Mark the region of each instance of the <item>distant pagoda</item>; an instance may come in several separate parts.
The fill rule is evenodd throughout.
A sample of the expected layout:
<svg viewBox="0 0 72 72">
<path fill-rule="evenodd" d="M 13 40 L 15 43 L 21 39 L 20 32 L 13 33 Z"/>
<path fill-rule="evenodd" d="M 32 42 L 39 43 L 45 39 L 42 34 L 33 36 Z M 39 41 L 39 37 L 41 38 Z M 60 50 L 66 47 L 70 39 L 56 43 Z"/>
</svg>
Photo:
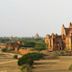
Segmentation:
<svg viewBox="0 0 72 72">
<path fill-rule="evenodd" d="M 38 33 L 36 33 L 34 37 L 34 39 L 39 39 L 40 37 Z"/>
</svg>

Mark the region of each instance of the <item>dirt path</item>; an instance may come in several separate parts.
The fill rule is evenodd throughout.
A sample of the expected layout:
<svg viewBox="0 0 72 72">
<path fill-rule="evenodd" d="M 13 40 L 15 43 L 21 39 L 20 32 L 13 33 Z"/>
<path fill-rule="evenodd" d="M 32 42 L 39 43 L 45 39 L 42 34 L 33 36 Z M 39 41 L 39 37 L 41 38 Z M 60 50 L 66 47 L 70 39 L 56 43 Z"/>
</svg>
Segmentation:
<svg viewBox="0 0 72 72">
<path fill-rule="evenodd" d="M 16 62 L 18 60 L 9 60 L 11 61 L 0 62 L 0 65 L 5 64 L 7 64 L 12 62 Z"/>
</svg>

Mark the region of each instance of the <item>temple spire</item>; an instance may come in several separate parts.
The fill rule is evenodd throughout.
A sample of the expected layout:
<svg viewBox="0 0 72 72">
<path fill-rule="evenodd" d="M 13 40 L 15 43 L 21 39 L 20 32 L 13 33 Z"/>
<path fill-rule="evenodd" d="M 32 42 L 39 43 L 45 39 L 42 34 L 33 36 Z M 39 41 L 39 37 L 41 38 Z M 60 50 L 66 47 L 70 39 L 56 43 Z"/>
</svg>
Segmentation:
<svg viewBox="0 0 72 72">
<path fill-rule="evenodd" d="M 65 28 L 64 24 L 63 23 L 62 28 Z"/>
<path fill-rule="evenodd" d="M 70 22 L 69 28 L 72 28 L 72 23 Z"/>
</svg>

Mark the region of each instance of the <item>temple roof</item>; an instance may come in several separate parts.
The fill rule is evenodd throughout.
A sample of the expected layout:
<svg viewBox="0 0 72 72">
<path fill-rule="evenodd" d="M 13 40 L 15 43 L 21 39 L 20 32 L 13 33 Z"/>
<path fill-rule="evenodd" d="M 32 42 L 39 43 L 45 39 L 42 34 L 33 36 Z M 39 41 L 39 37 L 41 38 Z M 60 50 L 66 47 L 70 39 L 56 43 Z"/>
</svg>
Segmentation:
<svg viewBox="0 0 72 72">
<path fill-rule="evenodd" d="M 68 35 L 69 36 L 72 32 L 72 28 L 65 28 L 66 35 Z"/>
<path fill-rule="evenodd" d="M 70 22 L 69 28 L 72 28 L 72 23 Z"/>
</svg>

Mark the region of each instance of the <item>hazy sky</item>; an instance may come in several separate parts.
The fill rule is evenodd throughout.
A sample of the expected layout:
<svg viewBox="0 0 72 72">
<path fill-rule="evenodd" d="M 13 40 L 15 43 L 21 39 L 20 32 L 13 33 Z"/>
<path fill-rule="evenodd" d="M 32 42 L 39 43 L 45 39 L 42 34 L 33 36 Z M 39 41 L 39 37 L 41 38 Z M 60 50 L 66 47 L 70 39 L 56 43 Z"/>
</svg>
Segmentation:
<svg viewBox="0 0 72 72">
<path fill-rule="evenodd" d="M 0 36 L 32 36 L 36 34 L 37 33 L 41 34 L 39 35 L 41 36 L 45 36 L 46 33 L 51 34 L 52 32 L 60 34 L 60 32 L 61 28 L 60 28 L 62 25 L 63 24 L 67 27 L 69 24 L 69 22 L 72 22 L 72 0 L 0 0 Z"/>
</svg>

